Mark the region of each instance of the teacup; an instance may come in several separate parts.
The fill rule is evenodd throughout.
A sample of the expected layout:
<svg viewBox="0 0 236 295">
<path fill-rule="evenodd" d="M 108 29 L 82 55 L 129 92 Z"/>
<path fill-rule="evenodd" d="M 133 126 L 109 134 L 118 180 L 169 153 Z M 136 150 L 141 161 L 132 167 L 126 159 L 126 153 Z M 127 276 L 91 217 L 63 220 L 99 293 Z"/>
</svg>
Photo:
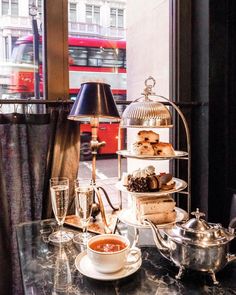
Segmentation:
<svg viewBox="0 0 236 295">
<path fill-rule="evenodd" d="M 92 263 L 94 267 L 98 272 L 105 273 L 111 273 L 116 272 L 128 265 L 132 264 L 138 261 L 141 257 L 141 253 L 140 249 L 133 247 L 131 249 L 129 240 L 125 237 L 120 235 L 114 234 L 103 234 L 101 235 L 95 236 L 89 239 L 87 243 L 87 254 Z"/>
</svg>

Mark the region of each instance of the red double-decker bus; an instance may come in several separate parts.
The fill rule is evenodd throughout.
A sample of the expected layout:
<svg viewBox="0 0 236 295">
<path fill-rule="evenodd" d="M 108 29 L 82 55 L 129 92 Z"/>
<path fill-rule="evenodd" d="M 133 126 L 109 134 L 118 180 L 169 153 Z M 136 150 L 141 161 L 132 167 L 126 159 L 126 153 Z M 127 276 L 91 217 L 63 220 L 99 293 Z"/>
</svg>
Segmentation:
<svg viewBox="0 0 236 295">
<path fill-rule="evenodd" d="M 69 91 L 71 99 L 75 99 L 81 84 L 88 81 L 95 81 L 110 84 L 115 100 L 126 100 L 126 42 L 92 38 L 88 38 L 68 37 L 69 78 Z M 33 36 L 29 35 L 18 39 L 13 50 L 10 66 L 8 70 L 9 77 L 8 92 L 22 98 L 34 97 L 34 75 Z M 117 143 L 118 123 L 104 123 L 100 124 L 98 133 L 99 139 L 107 142 L 107 144 L 99 150 L 99 154 L 114 154 L 117 150 Z M 90 153 L 89 143 L 90 139 L 90 128 L 89 124 L 82 124 L 81 129 L 81 153 L 84 158 L 90 158 Z M 43 93 L 42 57 L 42 40 L 40 37 L 39 48 L 39 73 L 40 81 L 39 83 L 40 93 Z"/>
</svg>

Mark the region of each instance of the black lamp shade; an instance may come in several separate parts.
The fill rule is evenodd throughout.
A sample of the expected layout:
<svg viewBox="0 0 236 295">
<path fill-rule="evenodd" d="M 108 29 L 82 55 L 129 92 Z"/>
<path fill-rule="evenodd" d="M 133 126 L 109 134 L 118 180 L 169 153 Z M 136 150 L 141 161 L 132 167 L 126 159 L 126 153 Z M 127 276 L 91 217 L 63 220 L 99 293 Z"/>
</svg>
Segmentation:
<svg viewBox="0 0 236 295">
<path fill-rule="evenodd" d="M 106 118 L 112 120 L 118 121 L 120 118 L 113 96 L 109 85 L 104 83 L 92 82 L 88 82 L 82 84 L 79 92 L 68 117 L 69 120 L 85 121 L 93 117 L 98 118 Z"/>
</svg>

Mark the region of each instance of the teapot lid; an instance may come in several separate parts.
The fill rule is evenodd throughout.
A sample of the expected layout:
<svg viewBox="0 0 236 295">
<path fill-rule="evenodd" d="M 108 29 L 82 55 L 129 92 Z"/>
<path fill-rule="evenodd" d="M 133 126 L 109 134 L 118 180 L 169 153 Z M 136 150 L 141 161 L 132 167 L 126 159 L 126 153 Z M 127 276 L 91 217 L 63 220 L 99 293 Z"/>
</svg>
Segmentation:
<svg viewBox="0 0 236 295">
<path fill-rule="evenodd" d="M 196 217 L 191 219 L 184 223 L 178 223 L 171 231 L 170 229 L 166 231 L 167 235 L 174 239 L 178 241 L 185 242 L 189 244 L 194 244 L 203 247 L 218 245 L 226 243 L 234 238 L 234 236 L 220 225 L 221 224 L 208 223 L 203 219 L 201 217 L 206 215 L 200 211 L 197 207 L 196 211 L 190 213 Z"/>
<path fill-rule="evenodd" d="M 196 210 L 196 211 L 190 213 L 196 217 L 194 218 L 193 218 L 186 222 L 183 226 L 186 229 L 191 229 L 197 231 L 203 231 L 208 230 L 212 227 L 203 219 L 200 218 L 203 216 L 205 216 L 205 213 L 200 212 L 198 207 Z"/>
</svg>

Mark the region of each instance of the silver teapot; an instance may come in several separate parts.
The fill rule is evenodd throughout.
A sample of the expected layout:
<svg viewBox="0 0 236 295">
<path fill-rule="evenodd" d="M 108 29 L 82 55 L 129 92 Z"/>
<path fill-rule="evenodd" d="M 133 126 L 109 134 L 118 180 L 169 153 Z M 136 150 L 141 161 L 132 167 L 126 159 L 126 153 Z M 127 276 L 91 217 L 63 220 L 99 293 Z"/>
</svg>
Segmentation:
<svg viewBox="0 0 236 295">
<path fill-rule="evenodd" d="M 179 267 L 179 271 L 176 276 L 177 280 L 181 278 L 185 269 L 190 269 L 209 273 L 215 285 L 219 283 L 216 279 L 215 273 L 225 267 L 231 261 L 236 260 L 236 256 L 228 253 L 228 243 L 235 238 L 235 231 L 232 224 L 236 222 L 236 218 L 230 225 L 229 229 L 223 228 L 220 224 L 208 223 L 203 218 L 200 218 L 206 214 L 200 212 L 197 207 L 196 212 L 190 213 L 196 217 L 188 220 L 187 222 L 177 223 L 173 226 L 169 228 L 164 228 L 160 229 L 154 225 L 150 220 L 145 220 L 151 227 L 156 245 L 162 255 L 166 258 L 172 261 L 175 265 Z"/>
</svg>

